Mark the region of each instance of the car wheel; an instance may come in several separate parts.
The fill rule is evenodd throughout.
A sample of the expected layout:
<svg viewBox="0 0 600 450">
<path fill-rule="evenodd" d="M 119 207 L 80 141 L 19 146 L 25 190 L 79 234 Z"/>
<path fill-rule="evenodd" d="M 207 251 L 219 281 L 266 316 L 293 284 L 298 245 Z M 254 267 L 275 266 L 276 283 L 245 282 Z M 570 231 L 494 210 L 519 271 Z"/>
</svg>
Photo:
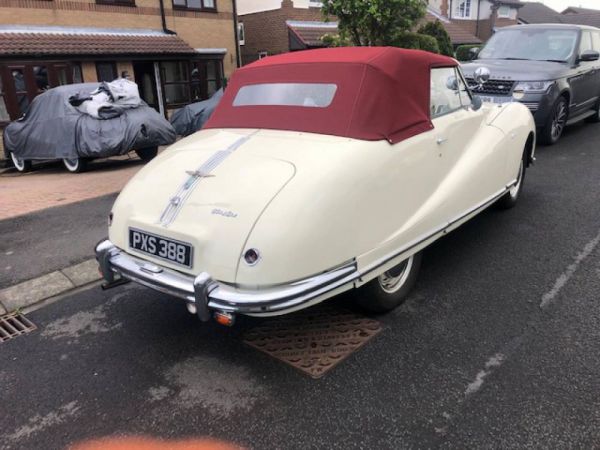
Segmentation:
<svg viewBox="0 0 600 450">
<path fill-rule="evenodd" d="M 157 156 L 158 151 L 158 147 L 151 147 L 147 148 L 139 149 L 135 150 L 135 151 L 138 156 L 142 161 L 147 162 L 151 160 L 155 157 Z"/>
<path fill-rule="evenodd" d="M 398 265 L 385 272 L 359 289 L 355 294 L 356 303 L 361 307 L 371 312 L 380 313 L 391 311 L 403 303 L 416 281 L 420 267 L 422 258 L 422 252 L 413 255 Z"/>
<path fill-rule="evenodd" d="M 509 209 L 515 206 L 521 193 L 525 178 L 526 170 L 525 155 L 521 160 L 518 173 L 516 182 L 502 198 L 497 202 L 497 206 L 501 209 Z"/>
<path fill-rule="evenodd" d="M 566 98 L 561 96 L 554 105 L 546 123 L 541 133 L 541 141 L 547 145 L 553 145 L 559 140 L 565 128 L 568 116 L 568 107 Z"/>
<path fill-rule="evenodd" d="M 20 172 L 24 173 L 30 171 L 32 167 L 32 164 L 30 160 L 25 160 L 18 157 L 12 152 L 10 152 L 10 157 L 14 167 Z"/>
<path fill-rule="evenodd" d="M 87 166 L 87 160 L 80 158 L 73 158 L 71 159 L 67 158 L 62 159 L 63 164 L 68 171 L 72 173 L 80 173 L 86 170 Z"/>
</svg>

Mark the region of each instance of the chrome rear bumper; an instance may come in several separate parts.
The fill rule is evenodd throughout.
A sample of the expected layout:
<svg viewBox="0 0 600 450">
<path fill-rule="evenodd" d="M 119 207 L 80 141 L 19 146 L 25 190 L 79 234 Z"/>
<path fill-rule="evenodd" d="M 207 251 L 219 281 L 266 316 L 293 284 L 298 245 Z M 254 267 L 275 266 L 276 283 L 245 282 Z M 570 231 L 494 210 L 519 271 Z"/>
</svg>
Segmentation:
<svg viewBox="0 0 600 450">
<path fill-rule="evenodd" d="M 95 247 L 96 255 L 103 277 L 109 284 L 117 281 L 115 275 L 138 283 L 164 293 L 181 298 L 195 305 L 198 316 L 204 321 L 210 320 L 211 311 L 257 315 L 275 315 L 294 311 L 319 302 L 335 294 L 339 289 L 352 286 L 359 276 L 355 261 L 324 273 L 295 282 L 261 289 L 241 289 L 213 280 L 209 274 L 204 271 L 195 277 L 153 264 L 126 253 L 118 248 L 108 240 L 104 240 Z"/>
</svg>

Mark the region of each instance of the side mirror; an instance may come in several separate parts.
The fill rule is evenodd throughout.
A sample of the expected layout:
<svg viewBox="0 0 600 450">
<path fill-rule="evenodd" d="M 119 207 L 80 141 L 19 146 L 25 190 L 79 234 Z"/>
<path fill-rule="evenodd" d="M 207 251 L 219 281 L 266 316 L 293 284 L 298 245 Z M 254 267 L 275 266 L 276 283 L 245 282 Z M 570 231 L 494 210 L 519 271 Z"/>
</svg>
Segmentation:
<svg viewBox="0 0 600 450">
<path fill-rule="evenodd" d="M 472 97 L 472 109 L 475 111 L 479 110 L 482 107 L 483 103 L 482 98 L 476 95 Z"/>
<path fill-rule="evenodd" d="M 600 59 L 600 54 L 598 51 L 590 50 L 584 50 L 579 57 L 579 61 L 583 61 L 587 62 L 592 61 L 596 61 Z"/>
<path fill-rule="evenodd" d="M 450 76 L 446 81 L 446 86 L 449 90 L 458 91 L 459 89 L 459 85 L 456 76 Z"/>
<path fill-rule="evenodd" d="M 471 60 L 474 60 L 478 55 L 480 51 L 480 48 L 476 47 L 473 47 L 469 49 L 469 56 Z"/>
<path fill-rule="evenodd" d="M 491 75 L 490 70 L 485 67 L 479 67 L 474 73 L 474 81 L 480 86 L 481 86 L 488 81 Z"/>
</svg>

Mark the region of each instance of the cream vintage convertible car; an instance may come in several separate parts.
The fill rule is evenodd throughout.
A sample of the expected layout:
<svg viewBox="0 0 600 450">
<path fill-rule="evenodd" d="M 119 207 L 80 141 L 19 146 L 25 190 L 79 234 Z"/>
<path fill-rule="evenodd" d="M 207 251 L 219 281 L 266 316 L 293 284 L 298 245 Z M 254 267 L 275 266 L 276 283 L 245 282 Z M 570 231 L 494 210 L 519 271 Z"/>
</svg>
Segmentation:
<svg viewBox="0 0 600 450">
<path fill-rule="evenodd" d="M 491 205 L 513 206 L 520 195 L 527 166 L 534 160 L 535 126 L 528 108 L 518 103 L 498 105 L 484 104 L 471 94 L 455 59 L 425 52 L 390 48 L 315 49 L 266 58 L 236 71 L 220 103 L 204 129 L 176 143 L 143 168 L 123 189 L 109 216 L 109 239 L 97 244 L 96 255 L 108 288 L 129 280 L 186 300 L 189 310 L 205 322 L 214 315 L 220 323 L 232 324 L 236 314 L 263 316 L 285 314 L 309 306 L 356 287 L 362 291 L 356 298 L 363 307 L 379 312 L 391 310 L 402 302 L 418 275 L 422 249 Z"/>
</svg>

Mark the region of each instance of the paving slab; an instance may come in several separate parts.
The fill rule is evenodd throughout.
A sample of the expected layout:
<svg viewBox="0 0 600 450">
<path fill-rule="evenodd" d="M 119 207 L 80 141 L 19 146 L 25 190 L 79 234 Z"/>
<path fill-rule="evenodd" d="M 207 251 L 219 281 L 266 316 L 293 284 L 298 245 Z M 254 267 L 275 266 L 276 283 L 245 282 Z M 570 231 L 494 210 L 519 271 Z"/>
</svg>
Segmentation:
<svg viewBox="0 0 600 450">
<path fill-rule="evenodd" d="M 77 288 L 95 281 L 101 278 L 98 268 L 98 264 L 96 260 L 92 258 L 79 264 L 64 269 L 61 271 Z"/>
<path fill-rule="evenodd" d="M 64 292 L 75 287 L 73 283 L 60 271 L 57 271 L 7 288 L 0 291 L 0 302 L 8 312 L 31 305 L 45 299 Z"/>
</svg>

